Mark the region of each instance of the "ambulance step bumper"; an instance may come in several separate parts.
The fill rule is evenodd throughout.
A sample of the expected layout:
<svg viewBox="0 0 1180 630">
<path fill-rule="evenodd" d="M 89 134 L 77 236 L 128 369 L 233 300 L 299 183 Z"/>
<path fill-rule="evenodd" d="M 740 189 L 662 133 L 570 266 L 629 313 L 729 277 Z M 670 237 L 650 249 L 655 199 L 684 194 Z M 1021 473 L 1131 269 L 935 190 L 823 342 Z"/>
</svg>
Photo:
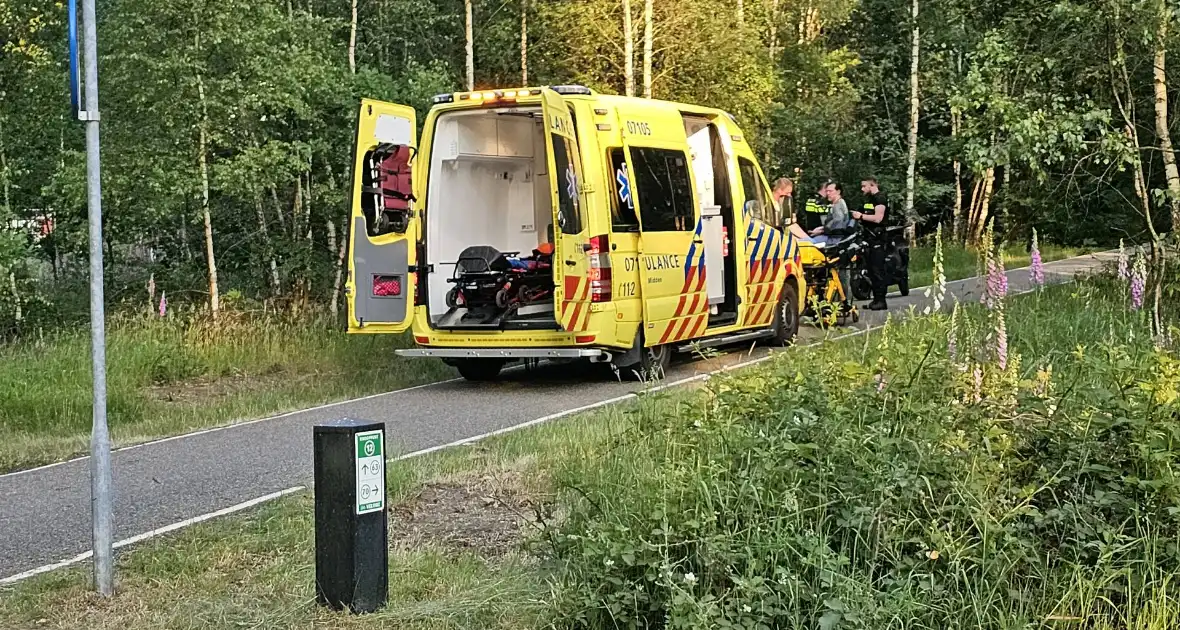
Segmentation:
<svg viewBox="0 0 1180 630">
<path fill-rule="evenodd" d="M 591 348 L 417 348 L 396 350 L 398 356 L 411 357 L 462 358 L 538 359 L 567 359 L 588 358 L 599 361 L 609 360 L 610 354 L 604 350 Z"/>
</svg>

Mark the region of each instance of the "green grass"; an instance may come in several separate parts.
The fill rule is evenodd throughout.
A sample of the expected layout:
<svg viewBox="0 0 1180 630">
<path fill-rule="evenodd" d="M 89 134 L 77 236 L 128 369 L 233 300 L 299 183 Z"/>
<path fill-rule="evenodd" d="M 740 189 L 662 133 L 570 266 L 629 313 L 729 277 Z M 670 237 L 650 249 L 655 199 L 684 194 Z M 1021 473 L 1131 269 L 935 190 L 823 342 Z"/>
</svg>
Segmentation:
<svg viewBox="0 0 1180 630">
<path fill-rule="evenodd" d="M 113 438 L 119 446 L 417 384 L 452 376 L 452 372 L 438 361 L 398 359 L 393 351 L 410 343 L 404 336 L 349 336 L 314 315 L 299 321 L 274 316 L 227 313 L 216 327 L 190 314 L 176 318 L 116 317 L 108 331 L 108 410 Z M 0 348 L 0 472 L 59 461 L 88 451 L 91 387 L 88 331 L 76 329 Z M 944 256 L 948 280 L 972 276 L 977 268 L 973 251 L 949 245 Z M 933 254 L 930 247 L 918 247 L 911 253 L 912 286 L 929 284 Z M 1042 251 L 1047 261 L 1079 254 L 1079 250 L 1046 246 Z M 1010 268 L 1027 264 L 1027 255 L 1017 246 L 1006 254 Z"/>
<path fill-rule="evenodd" d="M 944 272 L 948 281 L 959 280 L 975 276 L 978 271 L 978 256 L 974 250 L 960 245 L 944 244 Z M 911 249 L 910 268 L 910 284 L 914 287 L 926 286 L 932 283 L 934 248 L 930 243 Z M 1089 249 L 1042 244 L 1040 247 L 1043 263 L 1088 254 Z M 1011 269 L 1028 266 L 1030 262 L 1030 257 L 1023 244 L 1012 244 L 1004 248 L 1004 259 L 1006 268 Z"/>
<path fill-rule="evenodd" d="M 198 318 L 115 318 L 108 330 L 108 411 L 113 440 L 118 446 L 127 444 L 431 381 L 452 374 L 446 367 L 435 361 L 399 359 L 393 351 L 410 343 L 404 336 L 348 335 L 315 317 L 298 321 L 270 316 L 249 316 L 227 313 L 216 327 Z M 87 451 L 91 421 L 90 345 L 88 331 L 67 331 L 0 348 L 0 472 L 58 461 Z"/>
<path fill-rule="evenodd" d="M 943 430 L 963 382 L 945 376 L 943 350 L 926 351 L 946 339 L 946 317 L 893 323 L 889 329 L 816 349 L 799 349 L 758 367 L 714 379 L 696 395 L 669 391 L 416 460 L 391 463 L 387 476 L 391 513 L 390 602 L 387 608 L 363 619 L 330 612 L 314 605 L 311 500 L 306 494 L 277 501 L 249 515 L 206 523 L 126 551 L 119 560 L 119 595 L 107 602 L 88 593 L 86 570 L 74 567 L 0 589 L 0 627 L 23 628 L 396 627 L 410 630 L 581 627 L 576 616 L 640 583 L 673 597 L 672 614 L 690 627 L 716 627 L 707 612 L 778 600 L 763 587 L 725 585 L 731 570 L 752 578 L 774 563 L 798 577 L 785 604 L 796 622 L 773 626 L 816 628 L 824 611 L 842 611 L 840 628 L 950 627 L 922 622 L 942 614 L 972 627 L 1166 630 L 1180 625 L 1173 550 L 1167 544 L 1172 521 L 1153 512 L 1166 479 L 1145 467 L 1129 485 L 1118 471 L 1095 487 L 1065 468 L 1044 482 L 1080 503 L 1062 522 L 1079 518 L 1075 535 L 1079 550 L 1094 536 L 1096 558 L 1039 575 L 1019 573 L 1037 564 L 1028 505 L 1044 508 L 1052 493 L 1001 482 L 1004 469 L 1083 456 L 1087 476 L 1119 464 L 1110 460 L 1137 454 L 1122 445 L 1118 424 L 1099 434 L 1102 416 L 1092 413 L 1110 402 L 1112 376 L 1130 402 L 1157 391 L 1165 398 L 1176 382 L 1149 349 L 1143 316 L 1126 310 L 1125 298 L 1101 280 L 1014 299 L 1007 314 L 1013 356 L 1021 355 L 1017 386 L 990 371 L 986 386 L 998 399 Z M 428 528 L 423 539 L 397 533 L 409 514 L 434 516 L 436 526 L 473 517 L 474 532 L 503 526 L 480 518 L 502 504 L 522 517 L 513 543 L 492 554 L 451 543 Z M 1050 397 L 1013 415 L 999 393 L 1012 386 L 1027 393 L 1045 366 L 1054 365 Z M 1143 519 L 1137 528 L 1120 521 L 1084 521 L 1098 499 L 1115 515 L 1133 491 Z M 724 598 L 704 601 L 681 580 L 665 581 L 645 571 L 666 564 L 680 577 L 692 566 L 699 586 Z M 883 512 L 876 538 L 852 536 L 858 505 Z M 769 428 L 805 410 L 818 415 L 808 444 L 794 427 Z M 1022 425 L 1037 427 L 1049 446 L 1035 457 L 1019 449 Z M 886 589 L 866 576 L 904 563 L 911 578 Z M 1166 441 L 1143 443 L 1143 466 L 1176 456 Z M 712 513 L 756 517 L 735 528 L 711 529 L 705 522 Z M 1031 421 L 1047 402 L 1061 405 L 1063 417 L 1044 427 Z M 467 488 L 469 498 L 432 503 L 434 488 Z M 875 395 L 872 376 L 881 369 L 890 375 L 886 392 Z M 708 540 L 719 563 L 694 564 Z M 900 424 L 884 425 L 869 418 L 892 409 Z M 652 539 L 649 522 L 673 528 Z M 987 447 L 942 449 L 977 439 Z M 1142 432 L 1165 418 L 1157 407 Z M 975 308 L 975 335 L 985 321 Z M 928 559 L 931 548 L 942 552 L 938 563 Z"/>
</svg>

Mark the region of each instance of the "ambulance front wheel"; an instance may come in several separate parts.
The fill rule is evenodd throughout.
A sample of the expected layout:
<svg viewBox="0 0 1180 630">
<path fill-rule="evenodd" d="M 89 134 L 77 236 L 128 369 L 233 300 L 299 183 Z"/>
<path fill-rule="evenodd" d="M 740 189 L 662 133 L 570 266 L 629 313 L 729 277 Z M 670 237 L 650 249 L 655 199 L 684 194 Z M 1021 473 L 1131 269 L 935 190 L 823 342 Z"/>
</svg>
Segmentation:
<svg viewBox="0 0 1180 630">
<path fill-rule="evenodd" d="M 480 382 L 492 381 L 497 379 L 504 365 L 504 361 L 499 359 L 487 359 L 478 358 L 474 359 L 457 359 L 451 362 L 463 378 L 469 381 Z"/>
<path fill-rule="evenodd" d="M 785 285 L 776 308 L 773 329 L 773 341 L 776 345 L 785 346 L 793 342 L 798 333 L 800 320 L 799 297 L 797 287 L 793 279 L 789 279 Z"/>
</svg>

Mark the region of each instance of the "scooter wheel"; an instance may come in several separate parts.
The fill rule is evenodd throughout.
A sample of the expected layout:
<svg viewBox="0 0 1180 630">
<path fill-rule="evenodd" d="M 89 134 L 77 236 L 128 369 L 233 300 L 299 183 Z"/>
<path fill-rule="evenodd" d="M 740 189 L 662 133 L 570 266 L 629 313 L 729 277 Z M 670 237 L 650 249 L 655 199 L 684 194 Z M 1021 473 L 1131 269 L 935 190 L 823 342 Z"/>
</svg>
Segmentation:
<svg viewBox="0 0 1180 630">
<path fill-rule="evenodd" d="M 510 298 L 508 292 L 503 289 L 499 289 L 495 295 L 495 303 L 498 308 L 505 308 L 508 306 Z"/>
<path fill-rule="evenodd" d="M 448 291 L 446 295 L 446 305 L 452 309 L 458 307 L 460 298 L 459 289 L 458 287 L 454 287 Z"/>
</svg>

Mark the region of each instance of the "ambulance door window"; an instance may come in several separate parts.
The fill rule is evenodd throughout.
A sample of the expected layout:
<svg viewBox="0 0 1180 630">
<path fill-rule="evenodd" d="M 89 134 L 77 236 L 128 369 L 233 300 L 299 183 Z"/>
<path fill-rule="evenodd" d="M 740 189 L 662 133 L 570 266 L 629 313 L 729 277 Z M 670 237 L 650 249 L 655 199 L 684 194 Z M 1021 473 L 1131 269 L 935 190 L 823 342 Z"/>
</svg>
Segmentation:
<svg viewBox="0 0 1180 630">
<path fill-rule="evenodd" d="M 571 235 L 582 233 L 583 223 L 578 198 L 578 188 L 580 181 L 580 174 L 577 168 L 573 148 L 562 135 L 554 133 L 552 139 L 557 178 L 558 198 L 558 222 L 562 233 Z"/>
<path fill-rule="evenodd" d="M 752 217 L 763 221 L 777 227 L 781 225 L 778 214 L 778 210 L 767 195 L 767 187 L 753 162 L 745 158 L 739 158 L 739 168 L 745 197 L 743 210 L 749 210 Z"/>
<path fill-rule="evenodd" d="M 607 157 L 610 168 L 609 172 L 614 192 L 611 198 L 612 224 L 612 232 L 639 232 L 639 220 L 636 214 L 633 191 L 628 172 L 624 148 L 609 148 Z"/>
<path fill-rule="evenodd" d="M 695 226 L 692 187 L 689 175 L 687 155 L 682 151 L 632 147 L 630 151 L 635 178 L 635 194 L 639 203 L 642 232 L 654 232 L 691 231 Z"/>
</svg>

